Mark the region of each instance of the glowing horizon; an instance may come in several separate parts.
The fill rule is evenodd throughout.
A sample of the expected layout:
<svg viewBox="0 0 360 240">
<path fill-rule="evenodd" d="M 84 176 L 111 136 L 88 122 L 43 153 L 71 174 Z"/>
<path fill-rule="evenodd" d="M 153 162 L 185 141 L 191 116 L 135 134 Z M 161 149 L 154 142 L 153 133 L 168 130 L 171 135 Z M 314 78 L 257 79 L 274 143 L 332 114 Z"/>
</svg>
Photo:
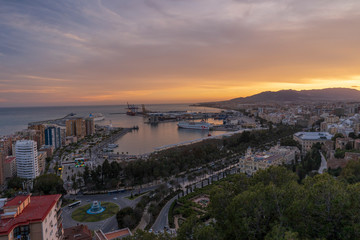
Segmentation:
<svg viewBox="0 0 360 240">
<path fill-rule="evenodd" d="M 307 0 L 303 1 L 287 0 L 281 2 L 274 0 L 249 1 L 245 0 L 219 0 L 179 1 L 151 0 L 123 2 L 114 0 L 91 0 L 79 3 L 68 0 L 57 2 L 40 0 L 36 2 L 9 1 L 3 4 L 0 14 L 0 107 L 23 106 L 80 105 L 99 105 L 135 103 L 191 103 L 226 100 L 253 95 L 265 91 L 276 91 L 285 89 L 302 90 L 343 87 L 360 90 L 360 45 L 360 33 L 357 29 L 360 23 L 360 2 L 353 0 L 342 2 L 331 0 L 324 3 Z"/>
</svg>

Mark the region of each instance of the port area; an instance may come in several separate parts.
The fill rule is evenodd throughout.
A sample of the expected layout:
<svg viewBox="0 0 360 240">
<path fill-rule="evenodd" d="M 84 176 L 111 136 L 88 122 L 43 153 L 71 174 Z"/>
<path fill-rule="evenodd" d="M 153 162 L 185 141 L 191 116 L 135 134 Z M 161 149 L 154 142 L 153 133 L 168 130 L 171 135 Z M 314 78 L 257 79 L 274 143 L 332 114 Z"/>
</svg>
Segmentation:
<svg viewBox="0 0 360 240">
<path fill-rule="evenodd" d="M 210 131 L 238 131 L 247 128 L 258 128 L 262 125 L 253 117 L 249 117 L 238 111 L 227 110 L 217 113 L 188 112 L 175 112 L 153 113 L 147 113 L 144 117 L 144 122 L 150 124 L 156 124 L 170 122 L 179 122 L 183 121 L 188 122 L 197 122 L 204 121 L 210 123 Z"/>
<path fill-rule="evenodd" d="M 147 113 L 144 117 L 144 122 L 146 123 L 153 124 L 169 122 L 174 122 L 186 120 L 200 120 L 204 119 L 215 118 L 217 114 L 215 113 L 208 113 L 194 112 L 178 111 L 175 111 L 171 112 L 165 112 Z"/>
</svg>

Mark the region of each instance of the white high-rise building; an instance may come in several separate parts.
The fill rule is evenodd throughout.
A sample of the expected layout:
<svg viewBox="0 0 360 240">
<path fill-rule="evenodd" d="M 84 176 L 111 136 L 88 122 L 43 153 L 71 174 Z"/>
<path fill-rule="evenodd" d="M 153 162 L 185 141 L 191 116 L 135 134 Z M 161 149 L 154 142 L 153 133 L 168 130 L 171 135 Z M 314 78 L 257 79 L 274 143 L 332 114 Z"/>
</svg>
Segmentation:
<svg viewBox="0 0 360 240">
<path fill-rule="evenodd" d="M 37 144 L 35 141 L 29 140 L 20 140 L 16 142 L 15 146 L 16 160 L 17 172 L 17 176 L 21 178 L 32 179 L 36 178 L 39 174 L 38 157 L 37 148 Z"/>
</svg>

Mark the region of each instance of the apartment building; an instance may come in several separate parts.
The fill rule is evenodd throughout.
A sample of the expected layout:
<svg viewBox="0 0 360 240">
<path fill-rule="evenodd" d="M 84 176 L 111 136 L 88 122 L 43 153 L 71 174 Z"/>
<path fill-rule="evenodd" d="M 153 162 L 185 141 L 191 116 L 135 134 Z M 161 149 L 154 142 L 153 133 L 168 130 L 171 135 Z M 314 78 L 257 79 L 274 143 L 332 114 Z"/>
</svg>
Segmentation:
<svg viewBox="0 0 360 240">
<path fill-rule="evenodd" d="M 60 194 L 54 195 L 35 196 L 25 195 L 20 195 L 6 202 L 3 208 L 3 212 L 0 217 L 0 240 L 30 239 L 39 240 L 62 240 L 63 238 L 62 218 Z"/>
<path fill-rule="evenodd" d="M 18 140 L 15 145 L 16 161 L 17 174 L 19 178 L 33 179 L 39 176 L 38 154 L 37 149 L 37 144 L 35 141 L 29 140 Z"/>
</svg>

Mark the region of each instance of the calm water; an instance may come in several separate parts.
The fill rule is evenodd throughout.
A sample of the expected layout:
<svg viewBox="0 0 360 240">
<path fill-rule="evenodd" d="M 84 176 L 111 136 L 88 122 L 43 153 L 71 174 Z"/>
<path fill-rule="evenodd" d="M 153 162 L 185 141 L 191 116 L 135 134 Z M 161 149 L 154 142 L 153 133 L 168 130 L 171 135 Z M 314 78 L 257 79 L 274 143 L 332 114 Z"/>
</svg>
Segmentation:
<svg viewBox="0 0 360 240">
<path fill-rule="evenodd" d="M 101 113 L 105 116 L 105 120 L 101 122 L 97 122 L 97 124 L 106 125 L 111 122 L 114 127 L 126 127 L 139 126 L 139 130 L 127 134 L 118 140 L 119 148 L 115 151 L 124 152 L 131 154 L 141 154 L 151 152 L 157 147 L 196 139 L 207 136 L 209 132 L 200 130 L 178 129 L 177 122 L 160 123 L 156 125 L 145 124 L 142 116 L 129 116 L 124 114 L 126 111 L 125 106 L 120 105 L 118 106 L 100 106 L 54 107 L 13 108 L 0 108 L 0 136 L 12 134 L 19 130 L 26 129 L 29 122 L 60 118 L 72 112 L 80 116 L 87 116 L 91 113 L 97 112 Z M 190 106 L 186 104 L 172 104 L 170 105 L 146 105 L 146 108 L 152 111 L 182 111 L 184 110 L 198 112 L 218 112 L 222 110 L 218 109 Z M 217 135 L 225 132 L 217 131 L 212 133 L 212 135 Z M 121 114 L 110 114 L 112 113 L 123 113 Z"/>
</svg>

